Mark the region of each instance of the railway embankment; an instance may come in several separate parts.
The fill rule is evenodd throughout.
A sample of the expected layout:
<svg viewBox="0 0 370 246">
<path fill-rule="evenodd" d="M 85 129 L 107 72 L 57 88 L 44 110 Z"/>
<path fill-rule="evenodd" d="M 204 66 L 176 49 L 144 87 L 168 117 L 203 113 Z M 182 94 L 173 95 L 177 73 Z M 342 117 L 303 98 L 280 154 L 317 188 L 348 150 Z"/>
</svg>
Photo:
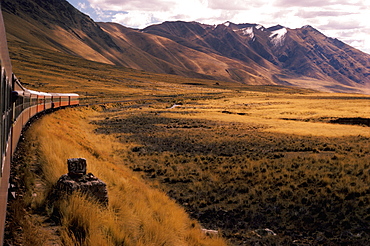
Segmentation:
<svg viewBox="0 0 370 246">
<path fill-rule="evenodd" d="M 206 235 L 198 222 L 190 218 L 183 208 L 176 203 L 160 190 L 148 184 L 124 165 L 123 161 L 118 155 L 127 147 L 117 143 L 114 136 L 106 136 L 94 133 L 95 126 L 90 123 L 92 118 L 98 117 L 97 112 L 85 107 L 68 109 L 44 116 L 32 125 L 25 134 L 15 161 L 12 177 L 19 188 L 9 205 L 6 235 L 6 245 L 43 245 L 56 242 L 65 245 L 213 245 L 227 245 L 224 239 L 217 235 Z M 109 195 L 109 201 L 108 206 L 104 206 L 96 200 L 81 193 L 76 193 L 63 199 L 55 200 L 49 198 L 52 193 L 60 176 L 67 172 L 66 160 L 78 156 L 82 156 L 89 160 L 89 171 L 106 182 Z"/>
</svg>

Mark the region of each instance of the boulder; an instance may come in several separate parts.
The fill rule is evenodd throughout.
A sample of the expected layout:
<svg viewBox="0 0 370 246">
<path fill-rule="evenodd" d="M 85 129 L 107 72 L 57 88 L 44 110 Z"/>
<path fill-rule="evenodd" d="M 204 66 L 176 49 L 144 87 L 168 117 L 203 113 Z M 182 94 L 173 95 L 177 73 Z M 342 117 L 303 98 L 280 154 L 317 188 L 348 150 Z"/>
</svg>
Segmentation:
<svg viewBox="0 0 370 246">
<path fill-rule="evenodd" d="M 102 204 L 107 205 L 108 203 L 108 194 L 106 184 L 101 180 L 96 177 L 91 173 L 86 173 L 86 160 L 83 158 L 74 158 L 72 159 L 68 159 L 68 173 L 61 176 L 57 182 L 55 189 L 55 192 L 59 198 L 60 197 L 66 194 L 69 195 L 76 191 L 78 191 L 88 195 L 94 198 Z"/>
</svg>

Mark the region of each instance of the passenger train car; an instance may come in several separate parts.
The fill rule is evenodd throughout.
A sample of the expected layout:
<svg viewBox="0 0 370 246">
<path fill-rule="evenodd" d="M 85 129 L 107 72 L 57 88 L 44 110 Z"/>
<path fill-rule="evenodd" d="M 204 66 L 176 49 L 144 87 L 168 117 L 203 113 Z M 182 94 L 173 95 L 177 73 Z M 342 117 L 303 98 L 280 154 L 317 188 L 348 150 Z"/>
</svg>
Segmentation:
<svg viewBox="0 0 370 246">
<path fill-rule="evenodd" d="M 69 94 L 63 93 L 52 93 L 40 92 L 24 88 L 13 73 L 8 50 L 5 29 L 1 9 L 0 10 L 0 82 L 1 86 L 0 91 L 0 107 L 1 111 L 0 130 L 0 217 L 0 243 L 2 246 L 4 239 L 4 232 L 9 181 L 11 160 L 21 135 L 22 129 L 32 117 L 43 112 L 49 111 L 60 108 L 79 104 L 79 95 L 73 93 Z"/>
<path fill-rule="evenodd" d="M 12 144 L 11 148 L 14 153 L 19 137 L 23 128 L 30 119 L 36 115 L 42 112 L 46 112 L 55 109 L 67 106 L 79 105 L 79 95 L 72 93 L 69 94 L 65 93 L 48 93 L 25 89 L 20 83 L 17 78 L 13 75 L 13 80 L 11 88 L 10 97 L 11 102 L 9 110 L 12 112 L 9 114 L 12 118 L 10 122 L 11 124 Z"/>
</svg>

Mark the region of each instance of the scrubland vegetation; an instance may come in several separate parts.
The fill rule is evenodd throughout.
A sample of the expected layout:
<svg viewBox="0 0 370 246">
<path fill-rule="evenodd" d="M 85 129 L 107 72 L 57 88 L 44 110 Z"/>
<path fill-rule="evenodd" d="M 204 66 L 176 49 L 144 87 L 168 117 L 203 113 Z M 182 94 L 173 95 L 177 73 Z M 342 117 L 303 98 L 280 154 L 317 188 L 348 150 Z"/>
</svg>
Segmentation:
<svg viewBox="0 0 370 246">
<path fill-rule="evenodd" d="M 22 224 L 22 242 L 59 240 L 66 245 L 136 245 L 229 245 L 366 245 L 370 238 L 370 159 L 370 131 L 367 125 L 353 125 L 333 124 L 337 118 L 370 118 L 369 95 L 317 93 L 309 90 L 275 86 L 247 86 L 207 80 L 192 80 L 174 76 L 152 74 L 95 63 L 41 50 L 31 50 L 23 45 L 12 51 L 16 74 L 33 89 L 52 91 L 62 90 L 81 93 L 82 103 L 92 106 L 58 111 L 45 117 L 33 124 L 22 143 L 27 154 L 21 156 L 13 173 L 25 173 L 18 181 L 24 184 L 24 196 L 13 202 L 10 211 Z M 58 178 L 67 172 L 66 160 L 73 157 L 85 157 L 88 162 L 88 170 L 108 184 L 109 206 L 105 208 L 80 195 L 72 196 L 67 200 L 53 202 L 48 195 Z M 201 227 L 218 230 L 224 239 L 201 234 Z M 271 229 L 276 235 L 264 235 L 258 230 Z M 30 63 L 35 64 L 34 68 L 28 70 Z M 35 237 L 36 232 L 43 236 Z"/>
<path fill-rule="evenodd" d="M 14 235 L 21 245 L 49 245 L 53 242 L 58 241 L 64 245 L 227 245 L 219 236 L 210 237 L 205 235 L 197 222 L 189 218 L 185 211 L 161 191 L 151 188 L 124 166 L 114 152 L 120 147 L 108 136 L 97 136 L 93 134 L 93 126 L 85 119 L 93 112 L 83 109 L 68 109 L 47 116 L 33 125 L 27 133 L 23 148 L 27 150 L 26 157 L 20 156 L 18 172 L 22 169 L 25 173 L 25 195 L 12 203 L 14 212 L 22 206 L 27 208 L 15 223 L 20 223 L 24 234 Z M 109 204 L 107 208 L 81 194 L 76 194 L 65 200 L 56 201 L 50 195 L 59 177 L 67 171 L 66 159 L 81 156 L 88 160 L 88 170 L 108 184 Z M 48 221 L 58 225 L 58 235 L 44 228 Z"/>
<path fill-rule="evenodd" d="M 368 126 L 329 124 L 334 115 L 351 116 L 367 115 L 369 98 L 341 98 L 345 95 L 321 95 L 317 94 L 291 95 L 274 94 L 275 98 L 268 97 L 269 94 L 248 92 L 245 98 L 241 92 L 238 97 L 197 101 L 186 101 L 171 109 L 167 104 L 142 106 L 139 110 L 128 107 L 106 109 L 105 119 L 96 121 L 98 133 L 116 136 L 128 148 L 121 153 L 123 162 L 155 184 L 186 208 L 189 213 L 206 227 L 213 229 L 222 229 L 223 235 L 236 245 L 253 245 L 259 243 L 285 245 L 321 245 L 356 244 L 365 245 L 369 238 L 370 163 L 368 156 L 370 149 Z M 262 238 L 253 234 L 254 230 L 268 228 L 275 232 L 278 236 Z"/>
</svg>

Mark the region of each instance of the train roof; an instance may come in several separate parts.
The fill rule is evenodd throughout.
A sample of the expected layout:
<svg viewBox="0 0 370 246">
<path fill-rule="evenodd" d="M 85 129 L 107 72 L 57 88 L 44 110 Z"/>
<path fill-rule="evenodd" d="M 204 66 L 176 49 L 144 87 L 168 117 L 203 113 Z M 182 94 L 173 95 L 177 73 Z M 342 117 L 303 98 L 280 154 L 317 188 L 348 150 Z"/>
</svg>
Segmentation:
<svg viewBox="0 0 370 246">
<path fill-rule="evenodd" d="M 26 89 L 25 88 L 25 92 L 29 92 L 30 94 L 42 96 L 52 96 L 52 94 L 50 93 L 37 91 Z"/>
<path fill-rule="evenodd" d="M 52 97 L 59 96 L 69 96 L 78 97 L 79 95 L 75 93 L 52 93 L 36 91 L 27 89 L 25 89 L 25 91 L 30 93 L 30 94 L 42 96 L 54 96 Z"/>
<path fill-rule="evenodd" d="M 72 93 L 49 93 L 53 96 L 67 96 L 78 97 L 79 95 L 80 94 Z"/>
</svg>

